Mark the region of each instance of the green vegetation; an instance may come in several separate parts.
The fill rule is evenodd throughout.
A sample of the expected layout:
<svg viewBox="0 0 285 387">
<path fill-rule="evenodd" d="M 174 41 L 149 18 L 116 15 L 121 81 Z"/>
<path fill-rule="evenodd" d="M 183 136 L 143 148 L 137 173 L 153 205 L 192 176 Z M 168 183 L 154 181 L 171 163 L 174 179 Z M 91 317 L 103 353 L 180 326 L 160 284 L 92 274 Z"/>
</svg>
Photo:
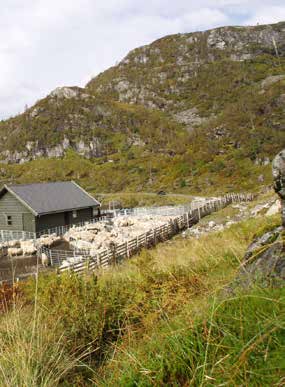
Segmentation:
<svg viewBox="0 0 285 387">
<path fill-rule="evenodd" d="M 108 208 L 110 203 L 111 207 L 112 207 L 114 203 L 115 208 L 131 208 L 135 207 L 156 206 L 181 205 L 185 204 L 189 204 L 192 198 L 190 195 L 176 194 L 167 193 L 166 195 L 159 195 L 156 193 L 139 193 L 119 192 L 121 193 L 95 195 L 98 199 L 104 208 Z"/>
<path fill-rule="evenodd" d="M 185 240 L 179 237 L 150 251 L 143 251 L 135 258 L 111 270 L 97 273 L 93 276 L 79 277 L 67 274 L 60 277 L 52 275 L 40 276 L 38 282 L 31 281 L 22 288 L 23 293 L 18 302 L 24 304 L 18 313 L 18 306 L 0 318 L 0 340 L 5 356 L 0 356 L 0 382 L 5 385 L 39 385 L 100 385 L 104 386 L 119 385 L 217 385 L 221 383 L 232 385 L 259 385 L 262 378 L 263 385 L 281 384 L 284 373 L 284 289 L 263 289 L 258 287 L 233 294 L 222 291 L 234 279 L 245 250 L 255 233 L 262 227 L 274 227 L 278 217 L 253 219 L 235 225 L 221 233 L 208 234 L 198 239 Z"/>
<path fill-rule="evenodd" d="M 97 96 L 87 95 L 87 98 L 60 98 L 49 96 L 42 100 L 22 114 L 8 120 L 0 122 L 0 131 L 7 140 L 2 145 L 3 149 L 22 151 L 26 151 L 25 146 L 28 141 L 37 142 L 39 150 L 53 147 L 68 137 L 72 147 L 76 148 L 76 144 L 83 140 L 87 145 L 89 141 L 97 140 L 98 148 L 97 153 L 105 155 L 123 152 L 129 154 L 130 149 L 137 138 L 145 144 L 145 148 L 155 152 L 160 149 L 164 152 L 172 150 L 180 154 L 185 146 L 186 134 L 182 126 L 170 119 L 163 113 L 157 110 L 153 111 L 141 106 L 135 106 L 121 103 Z M 35 110 L 37 115 L 32 115 Z"/>
<path fill-rule="evenodd" d="M 52 331 L 41 317 L 40 313 L 35 313 L 30 309 L 20 309 L 14 310 L 8 314 L 0 317 L 1 322 L 0 335 L 0 382 L 1 386 L 23 386 L 27 387 L 50 386 L 56 386 L 63 379 L 65 375 L 76 367 L 81 365 L 80 357 L 86 355 L 82 352 L 78 357 L 66 353 L 65 348 L 64 336 L 56 335 L 55 332 L 57 328 L 56 320 Z"/>
<path fill-rule="evenodd" d="M 284 109 L 285 79 L 268 77 L 285 75 L 285 62 L 282 41 L 284 23 L 269 26 L 258 26 L 251 29 L 243 28 L 232 28 L 220 29 L 218 39 L 225 39 L 231 33 L 232 42 L 222 50 L 206 42 L 211 32 L 167 36 L 147 46 L 132 51 L 122 63 L 104 72 L 89 82 L 85 88 L 72 88 L 78 95 L 68 98 L 50 95 L 22 114 L 0 123 L 1 140 L 0 151 L 23 152 L 14 156 L 14 160 L 38 158 L 68 138 L 69 146 L 64 157 L 57 160 L 36 160 L 23 165 L 1 165 L 0 172 L 3 181 L 25 182 L 64 179 L 75 179 L 93 192 L 155 192 L 161 189 L 173 192 L 192 194 L 251 190 L 270 183 L 270 168 L 267 164 L 279 150 L 285 147 L 284 124 Z M 268 42 L 256 43 L 261 30 L 271 43 L 272 30 L 277 33 L 279 41 L 279 57 Z M 177 113 L 193 110 L 203 121 L 192 122 L 191 114 L 188 122 L 178 122 Z M 77 153 L 86 155 L 90 160 L 73 154 Z M 247 59 L 237 60 L 244 55 Z M 27 150 L 34 145 L 34 150 Z"/>
<path fill-rule="evenodd" d="M 71 151 L 62 159 L 40 159 L 22 164 L 2 164 L 0 170 L 2 182 L 26 183 L 63 180 L 75 180 L 93 194 L 102 193 L 123 193 L 122 198 L 126 196 L 123 192 L 140 192 L 155 193 L 160 190 L 164 190 L 169 193 L 178 193 L 190 195 L 216 195 L 228 192 L 250 191 L 254 192 L 259 190 L 261 186 L 257 179 L 261 173 L 264 177 L 263 185 L 271 185 L 271 167 L 255 165 L 250 159 L 243 159 L 235 160 L 229 155 L 224 157 L 227 168 L 221 172 L 210 172 L 207 164 L 200 161 L 200 167 L 195 171 L 188 168 L 183 156 L 172 157 L 160 155 L 149 154 L 127 161 L 119 159 L 121 158 L 112 157 L 113 162 L 109 162 L 102 159 L 88 160 Z M 155 199 L 154 203 L 164 203 Z M 146 200 L 145 204 L 152 202 Z M 181 181 L 186 181 L 182 186 Z"/>
</svg>

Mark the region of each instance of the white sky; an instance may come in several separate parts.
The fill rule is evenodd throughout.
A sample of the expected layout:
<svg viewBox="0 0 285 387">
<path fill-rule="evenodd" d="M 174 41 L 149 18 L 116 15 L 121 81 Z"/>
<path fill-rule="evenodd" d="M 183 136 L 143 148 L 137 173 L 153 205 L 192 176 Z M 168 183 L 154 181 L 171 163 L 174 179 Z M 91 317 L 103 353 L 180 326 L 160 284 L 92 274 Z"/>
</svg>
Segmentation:
<svg viewBox="0 0 285 387">
<path fill-rule="evenodd" d="M 227 25 L 244 25 L 260 23 L 272 23 L 285 20 L 285 0 L 84 0 L 1 0 L 0 21 L 0 119 L 22 112 L 26 104 L 30 106 L 58 86 L 73 85 L 83 86 L 95 75 L 113 65 L 120 60 L 132 49 L 150 42 L 168 34 L 183 32 L 189 32 Z"/>
</svg>

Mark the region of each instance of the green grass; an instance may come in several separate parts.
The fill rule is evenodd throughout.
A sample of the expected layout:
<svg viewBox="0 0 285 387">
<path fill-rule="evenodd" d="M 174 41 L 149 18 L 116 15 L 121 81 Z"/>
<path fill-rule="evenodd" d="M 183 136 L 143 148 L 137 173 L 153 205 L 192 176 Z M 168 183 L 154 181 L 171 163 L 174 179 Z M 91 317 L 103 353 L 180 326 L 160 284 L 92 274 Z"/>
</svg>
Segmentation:
<svg viewBox="0 0 285 387">
<path fill-rule="evenodd" d="M 96 380 L 98 385 L 111 386 L 115 384 L 119 386 L 174 386 L 189 385 L 198 386 L 237 385 L 264 386 L 281 385 L 284 381 L 285 363 L 284 359 L 285 339 L 285 288 L 272 290 L 255 289 L 246 294 L 240 294 L 234 297 L 221 301 L 215 298 L 210 302 L 208 311 L 200 318 L 181 316 L 162 322 L 153 333 L 145 334 L 141 339 L 116 347 L 116 355 L 109 364 L 107 371 L 102 369 L 103 377 Z"/>
<path fill-rule="evenodd" d="M 0 336 L 0 385 L 9 387 L 20 386 L 26 387 L 51 386 L 56 386 L 68 375 L 70 371 L 82 366 L 80 358 L 86 355 L 83 351 L 77 356 L 66 351 L 65 342 L 65 338 L 63 334 L 57 334 L 58 325 L 55 318 L 53 328 L 49 327 L 41 313 L 37 313 L 31 308 L 21 308 L 16 307 L 13 311 L 6 315 L 1 317 Z"/>
<path fill-rule="evenodd" d="M 54 275 L 40 276 L 38 282 L 31 281 L 23 286 L 24 297 L 20 300 L 25 306 L 0 317 L 0 341 L 3 355 L 0 359 L 3 380 L 11 378 L 15 385 L 93 385 L 111 386 L 188 385 L 216 385 L 225 381 L 230 385 L 258 385 L 261 376 L 265 386 L 279 383 L 282 377 L 284 336 L 284 293 L 282 289 L 253 289 L 228 297 L 223 290 L 235 277 L 246 248 L 259 229 L 275 227 L 279 217 L 253 219 L 234 225 L 223 232 L 205 235 L 198 239 L 184 239 L 179 236 L 151 250 L 141 252 L 138 256 L 119 266 L 86 277 L 67 274 L 59 277 Z"/>
<path fill-rule="evenodd" d="M 204 196 L 221 194 L 227 192 L 234 192 L 247 191 L 256 192 L 264 185 L 268 185 L 272 183 L 271 166 L 257 166 L 248 158 L 236 160 L 236 155 L 232 154 L 224 157 L 224 161 L 228 166 L 227 175 L 224 170 L 210 172 L 208 163 L 200 162 L 200 166 L 196 166 L 197 162 L 188 155 L 181 155 L 174 157 L 156 154 L 147 154 L 128 161 L 116 157 L 112 163 L 106 162 L 102 159 L 88 160 L 71 151 L 62 159 L 39 159 L 21 165 L 13 164 L 1 164 L 2 182 L 25 183 L 70 180 L 75 180 L 90 192 L 94 194 L 123 192 L 126 199 L 126 192 L 142 194 L 147 193 L 153 193 L 163 190 L 169 193 Z M 257 178 L 260 174 L 264 174 L 264 182 L 259 184 Z M 152 204 L 145 195 L 143 203 Z"/>
<path fill-rule="evenodd" d="M 121 207 L 124 208 L 142 207 L 149 206 L 159 206 L 178 205 L 189 204 L 192 199 L 191 195 L 175 194 L 167 193 L 167 195 L 159 195 L 156 193 L 147 193 L 139 192 L 141 193 L 119 192 L 121 193 L 107 194 L 99 194 L 94 193 L 94 195 L 101 203 L 104 208 L 108 208 L 111 202 L 111 208 L 114 202 L 115 208 Z"/>
</svg>

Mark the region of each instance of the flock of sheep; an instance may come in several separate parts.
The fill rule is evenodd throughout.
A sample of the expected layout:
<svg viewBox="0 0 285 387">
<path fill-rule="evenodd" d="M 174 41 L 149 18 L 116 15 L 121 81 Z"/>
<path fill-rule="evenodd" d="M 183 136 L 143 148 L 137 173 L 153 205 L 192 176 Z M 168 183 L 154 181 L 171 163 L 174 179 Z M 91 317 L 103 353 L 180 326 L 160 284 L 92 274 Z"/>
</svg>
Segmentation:
<svg viewBox="0 0 285 387">
<path fill-rule="evenodd" d="M 110 248 L 115 245 L 119 245 L 128 241 L 152 229 L 163 225 L 169 221 L 172 218 L 168 216 L 147 216 L 143 217 L 133 216 L 112 218 L 107 221 L 102 221 L 97 223 L 75 228 L 71 228 L 63 237 L 76 250 L 86 249 L 90 251 L 90 255 L 94 256 L 100 252 Z"/>
<path fill-rule="evenodd" d="M 31 256 L 36 254 L 38 250 L 42 247 L 52 247 L 56 243 L 62 239 L 54 234 L 50 235 L 44 235 L 36 240 L 11 240 L 0 244 L 0 248 L 2 252 L 2 255 L 8 255 L 9 257 L 22 256 Z"/>
<path fill-rule="evenodd" d="M 152 229 L 163 225 L 169 221 L 172 217 L 168 216 L 147 216 L 143 217 L 137 216 L 123 216 L 115 218 L 79 227 L 73 227 L 61 237 L 54 234 L 48 235 L 44 235 L 35 240 L 12 240 L 1 244 L 2 255 L 8 255 L 9 257 L 22 256 L 31 256 L 36 254 L 43 247 L 51 248 L 60 242 L 65 241 L 69 243 L 70 247 L 76 251 L 81 250 L 88 250 L 91 256 L 95 256 L 99 253 L 114 246 L 124 243 Z M 76 257 L 72 256 L 64 261 L 62 266 L 67 266 L 83 259 L 81 256 Z M 42 252 L 41 259 L 43 266 L 48 266 L 49 262 L 47 255 Z"/>
</svg>

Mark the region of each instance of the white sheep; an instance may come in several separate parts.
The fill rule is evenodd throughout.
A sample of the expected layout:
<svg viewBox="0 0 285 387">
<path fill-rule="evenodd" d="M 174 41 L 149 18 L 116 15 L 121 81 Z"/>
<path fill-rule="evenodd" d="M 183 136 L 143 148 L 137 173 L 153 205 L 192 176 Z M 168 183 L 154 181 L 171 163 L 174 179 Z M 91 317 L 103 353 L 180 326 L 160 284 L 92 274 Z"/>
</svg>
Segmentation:
<svg viewBox="0 0 285 387">
<path fill-rule="evenodd" d="M 82 241 L 92 242 L 94 239 L 96 234 L 94 232 L 83 230 L 77 230 L 73 229 L 64 235 L 64 239 L 68 241 L 77 240 L 84 240 Z"/>
<path fill-rule="evenodd" d="M 41 262 L 44 267 L 47 267 L 49 264 L 49 260 L 48 256 L 44 253 L 42 253 L 41 256 Z"/>
<path fill-rule="evenodd" d="M 23 255 L 31 255 L 35 254 L 37 250 L 35 246 L 33 241 L 31 240 L 27 240 L 29 241 L 21 241 L 21 247 L 23 250 Z"/>
<path fill-rule="evenodd" d="M 37 249 L 33 246 L 25 246 L 27 247 L 23 247 L 23 255 L 28 255 L 26 256 L 34 255 L 37 251 Z"/>
<path fill-rule="evenodd" d="M 42 236 L 39 240 L 39 244 L 40 246 L 51 247 L 53 244 L 61 239 L 58 235 L 57 237 L 56 234 L 50 234 L 52 235 L 48 235 Z"/>
<path fill-rule="evenodd" d="M 75 241 L 71 241 L 70 244 L 78 249 L 90 249 L 92 246 L 93 245 L 89 242 L 82 240 L 77 240 Z"/>
<path fill-rule="evenodd" d="M 18 240 L 11 240 L 7 242 L 7 246 L 10 247 L 19 247 L 20 243 Z"/>
<path fill-rule="evenodd" d="M 98 252 L 98 248 L 94 248 L 94 246 L 93 246 L 90 251 L 90 256 L 92 257 L 96 257 L 96 256 Z"/>
<path fill-rule="evenodd" d="M 61 268 L 68 268 L 73 266 L 71 265 L 75 265 L 74 264 L 82 262 L 84 260 L 82 256 L 74 256 L 76 257 L 71 257 L 65 258 L 67 259 L 63 261 L 60 267 Z"/>
<path fill-rule="evenodd" d="M 10 255 L 10 257 L 15 256 L 21 255 L 23 254 L 23 250 L 21 248 L 9 247 L 7 251 L 9 257 Z"/>
</svg>

